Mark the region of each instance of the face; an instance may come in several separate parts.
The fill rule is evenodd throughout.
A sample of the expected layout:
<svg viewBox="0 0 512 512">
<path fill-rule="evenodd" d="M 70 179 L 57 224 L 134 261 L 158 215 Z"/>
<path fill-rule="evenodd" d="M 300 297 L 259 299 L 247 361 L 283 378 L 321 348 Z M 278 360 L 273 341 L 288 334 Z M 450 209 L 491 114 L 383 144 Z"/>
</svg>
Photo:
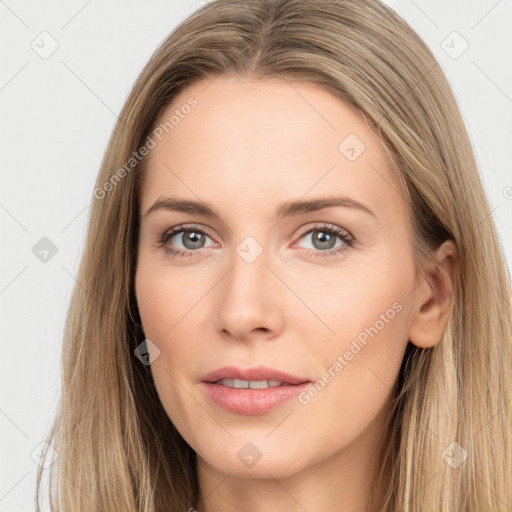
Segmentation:
<svg viewBox="0 0 512 512">
<path fill-rule="evenodd" d="M 162 405 L 177 429 L 198 455 L 199 464 L 223 473 L 249 477 L 287 476 L 351 450 L 374 448 L 389 408 L 391 389 L 397 376 L 408 339 L 415 277 L 408 207 L 383 145 L 358 112 L 318 86 L 274 79 L 263 81 L 224 75 L 212 81 L 197 82 L 182 91 L 162 114 L 155 127 L 175 116 L 171 129 L 152 137 L 156 145 L 149 153 L 140 204 L 141 223 L 136 274 L 136 295 L 144 332 L 155 348 L 151 370 Z"/>
</svg>

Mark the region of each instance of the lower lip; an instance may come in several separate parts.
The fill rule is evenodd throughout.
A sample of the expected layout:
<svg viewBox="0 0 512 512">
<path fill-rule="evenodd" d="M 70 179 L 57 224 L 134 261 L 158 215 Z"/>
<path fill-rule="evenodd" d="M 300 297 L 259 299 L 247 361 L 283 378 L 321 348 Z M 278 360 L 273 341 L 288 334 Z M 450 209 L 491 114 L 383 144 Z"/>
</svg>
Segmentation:
<svg viewBox="0 0 512 512">
<path fill-rule="evenodd" d="M 203 382 L 202 383 L 211 400 L 222 409 L 239 414 L 252 415 L 263 414 L 280 406 L 291 399 L 297 396 L 300 392 L 305 390 L 310 383 L 306 382 L 301 384 L 293 385 L 286 385 L 262 389 L 237 389 L 224 386 L 215 383 Z"/>
</svg>

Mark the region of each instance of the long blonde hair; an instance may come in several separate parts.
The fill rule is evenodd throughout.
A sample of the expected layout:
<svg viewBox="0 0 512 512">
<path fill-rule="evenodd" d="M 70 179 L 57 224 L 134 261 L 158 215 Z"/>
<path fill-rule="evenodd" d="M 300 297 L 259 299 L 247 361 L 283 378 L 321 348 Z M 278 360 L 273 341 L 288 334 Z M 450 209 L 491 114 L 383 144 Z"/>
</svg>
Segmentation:
<svg viewBox="0 0 512 512">
<path fill-rule="evenodd" d="M 51 509 L 58 512 L 117 511 L 136 512 L 184 511 L 196 505 L 198 494 L 195 455 L 167 417 L 156 392 L 149 369 L 133 355 L 143 338 L 134 292 L 140 187 L 144 168 L 131 158 L 144 145 L 159 114 L 178 92 L 197 79 L 229 73 L 259 78 L 278 77 L 316 84 L 354 106 L 376 131 L 393 160 L 409 202 L 417 269 L 447 237 L 456 243 L 459 260 L 453 311 L 440 343 L 426 350 L 408 346 L 395 388 L 388 443 L 383 452 L 380 476 L 390 478 L 387 494 L 373 507 L 384 512 L 458 511 L 495 512 L 509 510 L 512 505 L 512 349 L 512 322 L 510 280 L 487 200 L 477 170 L 472 148 L 454 96 L 435 58 L 419 37 L 398 15 L 377 0 L 213 0 L 192 14 L 161 44 L 139 76 L 119 116 L 100 169 L 92 202 L 84 252 L 67 316 L 62 363 L 62 395 L 57 415 L 47 441 L 59 455 L 50 467 Z M 446 462 L 446 450 L 465 455 L 466 460 L 457 467 Z M 43 471 L 39 470 L 36 503 L 40 501 Z"/>
</svg>

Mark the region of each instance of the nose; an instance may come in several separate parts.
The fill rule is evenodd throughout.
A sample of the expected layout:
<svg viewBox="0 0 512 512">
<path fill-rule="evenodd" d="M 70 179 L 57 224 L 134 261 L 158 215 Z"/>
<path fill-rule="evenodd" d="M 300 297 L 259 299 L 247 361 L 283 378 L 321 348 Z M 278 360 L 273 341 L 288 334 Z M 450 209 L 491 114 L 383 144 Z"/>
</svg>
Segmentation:
<svg viewBox="0 0 512 512">
<path fill-rule="evenodd" d="M 277 336 L 283 325 L 283 306 L 282 301 L 285 296 L 282 284 L 270 268 L 271 264 L 267 252 L 264 250 L 253 262 L 241 251 L 233 255 L 231 268 L 219 284 L 215 298 L 217 305 L 214 311 L 214 323 L 217 330 L 222 336 L 241 341 L 247 341 L 256 337 L 270 339 Z"/>
</svg>

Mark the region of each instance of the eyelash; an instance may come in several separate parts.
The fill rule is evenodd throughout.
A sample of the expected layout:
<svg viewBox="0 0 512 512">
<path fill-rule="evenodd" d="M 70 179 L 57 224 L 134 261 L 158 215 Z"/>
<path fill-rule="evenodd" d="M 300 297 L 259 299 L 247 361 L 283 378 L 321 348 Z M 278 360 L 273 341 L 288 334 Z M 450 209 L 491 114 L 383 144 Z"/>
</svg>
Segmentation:
<svg viewBox="0 0 512 512">
<path fill-rule="evenodd" d="M 344 245 L 335 249 L 331 249 L 327 251 L 315 250 L 310 250 L 307 257 L 322 258 L 329 258 L 337 256 L 354 246 L 355 238 L 345 230 L 333 225 L 324 223 L 320 226 L 309 227 L 300 233 L 299 239 L 313 232 L 318 231 L 325 232 L 336 235 L 343 241 Z M 201 251 L 199 250 L 189 250 L 185 251 L 180 249 L 176 249 L 166 245 L 169 240 L 177 234 L 191 231 L 203 234 L 211 237 L 211 235 L 203 228 L 193 224 L 187 224 L 171 228 L 163 232 L 158 242 L 158 246 L 164 249 L 164 250 L 169 257 L 190 257 Z"/>
</svg>

